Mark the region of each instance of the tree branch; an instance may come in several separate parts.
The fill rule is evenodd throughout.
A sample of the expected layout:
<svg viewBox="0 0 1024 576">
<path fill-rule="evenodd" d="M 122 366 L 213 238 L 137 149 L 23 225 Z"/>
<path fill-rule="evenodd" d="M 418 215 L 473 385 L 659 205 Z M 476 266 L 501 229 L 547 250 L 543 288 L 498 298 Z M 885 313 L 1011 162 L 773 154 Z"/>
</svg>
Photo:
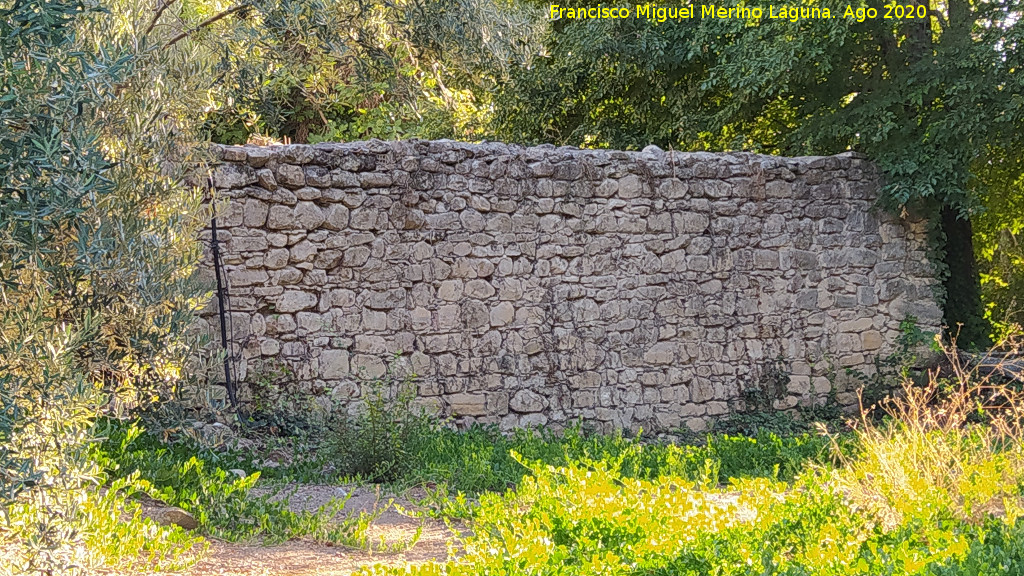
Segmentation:
<svg viewBox="0 0 1024 576">
<path fill-rule="evenodd" d="M 172 4 L 177 0 L 163 0 L 160 5 L 156 10 L 154 15 L 151 21 L 143 34 L 143 37 L 147 35 L 152 31 L 165 10 Z"/>
<path fill-rule="evenodd" d="M 201 29 L 210 25 L 237 12 L 250 8 L 250 4 L 240 4 L 211 17 L 197 25 L 193 28 L 184 32 L 173 38 L 165 44 L 164 48 L 167 48 L 188 37 Z"/>
<path fill-rule="evenodd" d="M 948 26 L 948 22 L 942 13 L 929 7 L 928 10 L 928 15 L 934 18 L 939 24 L 943 32 L 947 31 Z"/>
</svg>

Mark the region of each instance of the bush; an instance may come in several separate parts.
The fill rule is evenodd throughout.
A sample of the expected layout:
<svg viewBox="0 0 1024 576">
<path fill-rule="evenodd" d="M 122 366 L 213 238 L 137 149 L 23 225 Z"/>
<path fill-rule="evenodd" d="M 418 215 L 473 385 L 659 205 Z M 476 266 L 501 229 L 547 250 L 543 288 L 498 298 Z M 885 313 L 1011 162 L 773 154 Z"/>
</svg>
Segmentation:
<svg viewBox="0 0 1024 576">
<path fill-rule="evenodd" d="M 354 415 L 341 414 L 335 417 L 329 433 L 328 450 L 335 469 L 345 475 L 356 476 L 373 483 L 393 482 L 405 477 L 413 467 L 417 454 L 430 437 L 439 431 L 439 423 L 414 404 L 416 388 L 412 377 L 398 378 L 394 372 L 394 363 L 390 363 L 382 377 L 363 382 L 364 394 L 361 409 Z"/>
<path fill-rule="evenodd" d="M 883 423 L 874 423 L 865 417 L 855 433 L 860 455 L 845 465 L 838 477 L 853 503 L 873 511 L 885 525 L 899 524 L 907 517 L 932 521 L 949 518 L 976 523 L 996 512 L 1016 515 L 1021 509 L 1020 488 L 1024 482 L 1024 396 L 1012 387 L 995 383 L 963 364 L 954 350 L 946 350 L 953 370 L 949 380 L 933 374 L 926 386 L 918 387 L 907 381 L 902 394 L 883 401 L 880 408 L 890 417 Z"/>
</svg>

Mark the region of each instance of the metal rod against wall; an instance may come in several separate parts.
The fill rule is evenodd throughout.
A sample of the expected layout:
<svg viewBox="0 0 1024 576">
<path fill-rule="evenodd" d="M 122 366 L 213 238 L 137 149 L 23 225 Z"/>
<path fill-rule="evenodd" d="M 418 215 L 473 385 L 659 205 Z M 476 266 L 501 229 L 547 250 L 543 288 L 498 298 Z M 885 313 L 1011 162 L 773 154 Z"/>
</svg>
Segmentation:
<svg viewBox="0 0 1024 576">
<path fill-rule="evenodd" d="M 224 362 L 224 384 L 231 407 L 237 412 L 239 408 L 237 398 L 235 384 L 231 376 L 231 353 L 227 336 L 226 293 L 224 289 L 221 272 L 222 267 L 219 248 L 215 210 L 211 214 L 211 244 L 216 282 L 216 288 L 222 347 L 225 351 Z M 215 194 L 213 177 L 208 177 L 208 187 L 212 210 Z"/>
</svg>

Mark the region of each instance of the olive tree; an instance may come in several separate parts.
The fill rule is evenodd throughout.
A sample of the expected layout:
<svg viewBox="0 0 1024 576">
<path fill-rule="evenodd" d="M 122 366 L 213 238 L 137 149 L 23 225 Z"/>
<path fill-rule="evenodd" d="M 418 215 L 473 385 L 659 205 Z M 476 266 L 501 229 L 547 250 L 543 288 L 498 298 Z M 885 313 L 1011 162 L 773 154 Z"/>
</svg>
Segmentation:
<svg viewBox="0 0 1024 576">
<path fill-rule="evenodd" d="M 11 539 L 19 548 L 17 569 L 41 573 L 65 573 L 89 564 L 82 545 L 90 512 L 87 504 L 100 472 L 87 456 L 94 420 L 105 408 L 142 406 L 162 398 L 178 378 L 195 340 L 190 331 L 194 311 L 207 293 L 195 272 L 200 250 L 196 234 L 204 219 L 200 190 L 184 184 L 184 172 L 201 163 L 193 110 L 202 103 L 201 69 L 184 46 L 168 51 L 166 36 L 138 34 L 152 10 L 127 2 L 106 5 L 79 0 L 0 1 L 0 265 L 0 485 L 5 523 L 0 524 L 0 539 Z"/>
</svg>

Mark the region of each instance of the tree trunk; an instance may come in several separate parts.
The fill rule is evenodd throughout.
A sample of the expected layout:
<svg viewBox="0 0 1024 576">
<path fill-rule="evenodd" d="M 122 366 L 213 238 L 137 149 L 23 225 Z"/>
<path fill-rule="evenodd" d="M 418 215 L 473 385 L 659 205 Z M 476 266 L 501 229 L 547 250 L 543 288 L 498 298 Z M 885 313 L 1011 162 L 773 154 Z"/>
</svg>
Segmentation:
<svg viewBox="0 0 1024 576">
<path fill-rule="evenodd" d="M 310 120 L 302 120 L 297 127 L 294 134 L 293 142 L 297 144 L 304 144 L 308 143 L 308 139 L 310 132 Z"/>
<path fill-rule="evenodd" d="M 972 225 L 968 217 L 961 218 L 956 210 L 945 205 L 941 211 L 941 223 L 945 238 L 944 260 L 949 274 L 945 282 L 946 298 L 944 314 L 944 320 L 951 336 L 956 338 L 958 346 L 966 348 L 986 347 L 991 344 L 989 337 L 990 326 L 983 316 L 980 294 L 980 282 L 973 247 Z"/>
</svg>

